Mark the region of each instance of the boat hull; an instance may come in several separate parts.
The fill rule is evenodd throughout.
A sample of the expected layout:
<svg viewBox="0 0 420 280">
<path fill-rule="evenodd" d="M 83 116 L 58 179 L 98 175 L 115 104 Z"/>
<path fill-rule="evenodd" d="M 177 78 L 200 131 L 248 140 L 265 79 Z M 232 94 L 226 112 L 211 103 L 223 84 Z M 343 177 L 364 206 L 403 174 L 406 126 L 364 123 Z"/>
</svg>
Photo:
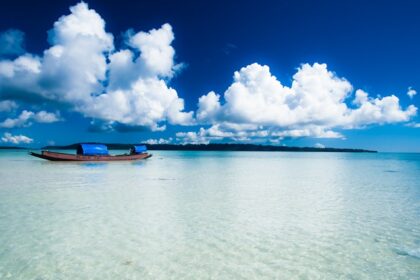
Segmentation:
<svg viewBox="0 0 420 280">
<path fill-rule="evenodd" d="M 152 155 L 148 153 L 134 154 L 110 155 L 82 155 L 62 153 L 46 151 L 42 151 L 41 153 L 30 152 L 29 154 L 35 157 L 41 158 L 46 160 L 55 161 L 130 161 L 144 159 L 151 157 Z"/>
</svg>

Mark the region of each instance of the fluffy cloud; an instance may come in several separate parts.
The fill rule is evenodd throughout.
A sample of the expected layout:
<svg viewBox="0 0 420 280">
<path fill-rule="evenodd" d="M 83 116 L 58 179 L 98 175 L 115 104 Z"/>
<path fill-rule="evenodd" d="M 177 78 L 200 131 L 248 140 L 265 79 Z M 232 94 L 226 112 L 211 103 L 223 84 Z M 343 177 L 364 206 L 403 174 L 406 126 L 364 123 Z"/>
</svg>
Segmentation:
<svg viewBox="0 0 420 280">
<path fill-rule="evenodd" d="M 53 113 L 44 111 L 40 111 L 36 113 L 34 113 L 33 118 L 36 122 L 43 123 L 51 123 L 56 122 L 61 120 L 60 115 L 57 111 L 57 113 Z"/>
<path fill-rule="evenodd" d="M 220 95 L 218 95 L 214 92 L 212 91 L 206 95 L 202 96 L 199 98 L 197 114 L 197 119 L 204 122 L 212 122 L 216 120 L 216 118 L 219 114 L 221 109 L 220 100 Z"/>
<path fill-rule="evenodd" d="M 200 128 L 199 132 L 180 132 L 176 133 L 176 140 L 182 144 L 208 144 L 210 141 L 211 137 L 208 137 L 206 129 Z"/>
<path fill-rule="evenodd" d="M 245 126 L 235 127 L 224 124 L 217 124 L 207 128 L 209 129 L 200 128 L 198 132 L 180 132 L 176 134 L 177 141 L 184 144 L 188 143 L 197 144 L 205 144 L 211 141 L 218 141 L 227 138 L 237 141 L 249 141 L 254 140 L 260 138 L 265 138 L 269 139 L 270 135 L 270 131 L 260 128 L 261 129 L 247 127 Z"/>
<path fill-rule="evenodd" d="M 287 129 L 279 131 L 275 129 L 275 130 L 270 133 L 270 135 L 274 137 L 287 138 L 313 137 L 314 138 L 339 138 L 343 139 L 345 138 L 342 134 L 332 130 L 327 129 L 321 126 L 311 125 L 304 127 L 300 129 Z"/>
<path fill-rule="evenodd" d="M 44 111 L 40 111 L 36 113 L 35 113 L 31 111 L 24 110 L 15 118 L 8 118 L 2 122 L 0 122 L 0 126 L 1 128 L 5 128 L 26 127 L 32 125 L 32 120 L 36 122 L 43 123 L 51 123 L 55 122 L 60 121 L 60 118 L 59 113 L 53 113 Z"/>
<path fill-rule="evenodd" d="M 28 123 L 32 116 L 33 116 L 33 112 L 28 111 L 24 110 L 25 111 L 22 111 L 20 115 L 15 118 L 8 118 L 2 122 L 0 123 L 0 127 L 5 128 L 21 127 L 26 126 L 31 124 Z"/>
<path fill-rule="evenodd" d="M 24 53 L 24 38 L 25 36 L 23 32 L 19 30 L 15 29 L 10 29 L 0 33 L 0 56 L 6 56 L 19 55 L 23 53 Z"/>
<path fill-rule="evenodd" d="M 17 108 L 17 104 L 47 104 L 74 111 L 93 119 L 91 131 L 135 131 L 147 129 L 158 131 L 164 130 L 167 124 L 178 125 L 203 125 L 198 131 L 176 133 L 177 140 L 181 142 L 202 143 L 226 138 L 244 141 L 263 139 L 273 142 L 289 137 L 344 138 L 342 130 L 360 128 L 368 126 L 410 121 L 417 111 L 415 106 L 401 107 L 399 99 L 394 95 L 372 98 L 364 90 L 354 90 L 350 82 L 327 69 L 327 64 L 304 64 L 297 70 L 290 85 L 285 85 L 272 74 L 269 67 L 255 63 L 247 66 L 234 73 L 233 82 L 222 95 L 211 91 L 199 98 L 195 120 L 192 112 L 186 112 L 183 99 L 179 97 L 177 91 L 169 86 L 170 81 L 183 66 L 175 61 L 175 51 L 172 44 L 175 37 L 171 25 L 167 24 L 147 32 L 128 30 L 122 49 L 115 49 L 113 35 L 105 30 L 106 23 L 99 14 L 82 2 L 70 8 L 70 13 L 59 18 L 48 33 L 50 46 L 41 54 L 23 53 L 24 33 L 9 31 L 0 35 L 0 39 L 16 47 L 7 47 L 8 58 L 0 59 L 0 112 L 10 112 Z M 4 119 L 0 126 L 7 128 L 28 126 L 33 122 L 53 122 L 59 120 L 59 116 L 44 109 L 36 114 L 28 109 L 21 112 L 17 117 Z M 417 93 L 409 87 L 408 95 L 412 97 Z"/>
<path fill-rule="evenodd" d="M 19 144 L 23 143 L 24 144 L 28 144 L 33 142 L 33 139 L 23 135 L 12 135 L 11 133 L 7 133 L 6 131 L 1 139 L 2 142 L 6 143 Z"/>
<path fill-rule="evenodd" d="M 172 143 L 173 139 L 174 138 L 170 137 L 167 139 L 162 138 L 156 139 L 150 139 L 143 141 L 142 142 L 142 143 L 149 144 L 168 144 Z"/>
<path fill-rule="evenodd" d="M 394 95 L 371 99 L 369 98 L 367 93 L 361 90 L 356 90 L 356 97 L 354 103 L 359 106 L 354 109 L 348 109 L 348 112 L 343 119 L 343 122 L 339 124 L 350 128 L 373 124 L 382 124 L 404 122 L 409 121 L 411 117 L 415 116 L 417 112 L 417 108 L 413 105 L 408 106 L 404 111 L 400 106 L 398 97 Z"/>
<path fill-rule="evenodd" d="M 407 95 L 411 98 L 413 98 L 417 93 L 417 91 L 410 87 L 409 86 L 407 93 Z"/>
<path fill-rule="evenodd" d="M 82 2 L 70 8 L 70 14 L 59 18 L 49 32 L 49 40 L 51 47 L 44 51 L 42 56 L 24 54 L 13 60 L 0 60 L 0 99 L 21 100 L 28 102 L 40 99 L 61 104 L 88 117 L 116 125 L 139 127 L 147 127 L 153 130 L 165 130 L 165 123 L 187 125 L 193 123 L 193 112 L 184 112 L 184 100 L 178 97 L 176 90 L 168 86 L 168 82 L 179 68 L 174 61 L 175 51 L 171 45 L 174 38 L 172 28 L 168 23 L 159 28 L 146 32 L 130 33 L 127 37 L 127 49 L 115 50 L 112 34 L 105 32 L 105 21 L 93 9 L 89 9 L 86 3 Z"/>
<path fill-rule="evenodd" d="M 9 112 L 17 108 L 18 106 L 16 102 L 9 100 L 3 100 L 5 101 L 0 101 L 0 112 Z"/>
<path fill-rule="evenodd" d="M 164 24 L 160 29 L 153 29 L 148 32 L 139 32 L 129 37 L 128 42 L 130 46 L 140 51 L 140 55 L 138 62 L 144 69 L 148 75 L 153 76 L 171 77 L 173 75 L 174 59 L 175 51 L 171 45 L 171 44 L 174 39 L 174 35 L 172 31 L 172 27 L 168 24 Z"/>
<path fill-rule="evenodd" d="M 230 87 L 223 93 L 223 102 L 220 95 L 212 92 L 200 97 L 198 104 L 197 118 L 201 123 L 213 125 L 208 129 L 201 130 L 195 135 L 211 139 L 216 136 L 233 138 L 240 137 L 246 139 L 250 137 L 259 137 L 258 132 L 264 137 L 305 137 L 328 138 L 345 138 L 333 128 L 347 129 L 364 127 L 368 125 L 406 122 L 416 115 L 417 108 L 411 105 L 404 109 L 400 106 L 398 97 L 394 95 L 375 98 L 370 98 L 368 94 L 361 90 L 357 90 L 350 106 L 346 103 L 351 97 L 353 89 L 352 85 L 345 79 L 328 70 L 326 64 L 303 64 L 294 76 L 290 87 L 282 84 L 270 71 L 269 67 L 255 63 L 245 67 L 234 73 L 234 80 Z"/>
<path fill-rule="evenodd" d="M 315 148 L 319 148 L 324 149 L 325 147 L 326 146 L 320 143 L 316 143 L 314 146 Z"/>
<path fill-rule="evenodd" d="M 237 125 L 227 122 L 223 123 L 215 124 L 206 129 L 206 128 L 201 127 L 198 132 L 191 131 L 189 132 L 180 132 L 176 134 L 176 140 L 181 143 L 204 144 L 213 141 L 219 141 L 226 139 L 243 142 L 265 142 L 278 143 L 285 138 L 298 138 L 302 137 L 323 138 L 339 138 L 344 139 L 343 135 L 337 132 L 331 130 L 327 130 L 321 127 L 313 126 L 309 126 L 299 129 L 289 129 L 281 130 L 275 127 L 269 127 L 249 125 Z"/>
</svg>

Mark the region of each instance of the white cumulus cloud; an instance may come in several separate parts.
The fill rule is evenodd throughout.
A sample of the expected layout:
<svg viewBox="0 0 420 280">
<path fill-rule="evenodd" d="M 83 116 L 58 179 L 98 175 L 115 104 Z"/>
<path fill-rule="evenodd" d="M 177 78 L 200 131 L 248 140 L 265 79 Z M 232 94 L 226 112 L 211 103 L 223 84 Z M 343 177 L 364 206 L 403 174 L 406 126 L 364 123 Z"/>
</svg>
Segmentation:
<svg viewBox="0 0 420 280">
<path fill-rule="evenodd" d="M 1 122 L 0 123 L 0 128 L 5 128 L 26 127 L 31 126 L 33 121 L 41 123 L 51 123 L 55 122 L 60 121 L 60 118 L 59 113 L 53 113 L 44 111 L 40 111 L 35 113 L 31 111 L 25 110 L 23 110 L 17 117 L 13 118 L 8 118 Z"/>
<path fill-rule="evenodd" d="M 168 83 L 179 67 L 175 62 L 175 51 L 171 45 L 174 37 L 171 25 L 165 24 L 148 32 L 132 32 L 128 35 L 126 49 L 115 50 L 113 35 L 105 31 L 105 22 L 95 10 L 89 8 L 86 3 L 82 2 L 70 8 L 70 14 L 60 17 L 49 32 L 49 42 L 51 46 L 40 56 L 26 53 L 13 60 L 7 59 L 0 60 L 0 99 L 31 101 L 40 99 L 60 103 L 85 116 L 110 123 L 135 127 L 146 127 L 153 130 L 164 130 L 166 121 L 172 124 L 188 125 L 193 123 L 193 112 L 184 112 L 184 101 Z"/>
<path fill-rule="evenodd" d="M 17 108 L 18 106 L 16 102 L 9 100 L 3 100 L 5 101 L 0 101 L 0 112 L 9 112 Z"/>
<path fill-rule="evenodd" d="M 61 120 L 60 115 L 57 111 L 57 113 L 53 113 L 45 111 L 40 111 L 36 113 L 34 113 L 33 118 L 36 122 L 43 123 L 50 123 L 57 122 Z"/>
<path fill-rule="evenodd" d="M 207 132 L 202 128 L 197 132 L 180 132 L 176 133 L 176 140 L 182 144 L 208 144 L 210 141 L 209 137 L 207 136 Z"/>
<path fill-rule="evenodd" d="M 142 141 L 142 143 L 149 144 L 168 144 L 172 143 L 173 139 L 174 138 L 170 137 L 167 139 L 163 138 L 155 139 L 148 139 L 144 141 Z"/>
<path fill-rule="evenodd" d="M 167 125 L 200 125 L 197 131 L 176 133 L 176 139 L 184 143 L 205 143 L 226 138 L 244 141 L 263 138 L 273 142 L 290 137 L 345 138 L 343 130 L 393 123 L 410 122 L 418 111 L 414 104 L 403 108 L 397 95 L 373 97 L 361 89 L 355 89 L 349 81 L 329 70 L 326 64 L 303 64 L 294 75 L 290 85 L 281 82 L 271 72 L 268 66 L 255 63 L 242 68 L 234 73 L 232 84 L 222 93 L 211 92 L 199 98 L 196 113 L 186 111 L 184 101 L 170 85 L 171 80 L 184 65 L 176 62 L 176 52 L 172 45 L 175 38 L 172 26 L 166 23 L 159 27 L 148 31 L 135 31 L 130 29 L 126 34 L 125 42 L 120 49 L 116 49 L 113 35 L 106 31 L 106 22 L 97 12 L 83 2 L 70 7 L 70 13 L 59 18 L 48 33 L 50 46 L 40 54 L 25 53 L 23 48 L 24 34 L 19 31 L 10 31 L 0 34 L 0 42 L 8 42 L 15 47 L 9 48 L 8 55 L 0 60 L 0 112 L 10 112 L 17 108 L 17 104 L 58 105 L 92 119 L 96 131 L 117 130 L 122 131 L 145 130 L 163 131 Z M 30 126 L 32 122 L 52 123 L 61 119 L 58 114 L 49 112 L 47 107 L 36 113 L 28 109 L 13 117 L 9 117 L 0 123 L 0 127 L 6 128 Z M 417 92 L 409 87 L 407 94 L 412 98 Z M 15 51 L 11 57 L 11 49 Z"/>
<path fill-rule="evenodd" d="M 407 93 L 407 95 L 411 98 L 413 98 L 417 93 L 418 92 L 411 87 L 409 87 Z"/>
<path fill-rule="evenodd" d="M 140 51 L 140 55 L 138 63 L 142 65 L 148 75 L 155 76 L 169 77 L 173 75 L 174 59 L 175 51 L 171 44 L 174 39 L 174 36 L 171 25 L 165 24 L 159 29 L 153 29 L 148 32 L 139 32 L 129 37 L 128 42 L 130 46 Z"/>
<path fill-rule="evenodd" d="M 368 125 L 406 122 L 416 115 L 417 109 L 413 104 L 404 109 L 400 106 L 398 97 L 394 95 L 372 98 L 362 90 L 357 90 L 352 98 L 353 86 L 345 78 L 341 78 L 327 68 L 326 64 L 303 64 L 297 71 L 292 80 L 291 86 L 285 86 L 271 73 L 268 66 L 255 63 L 244 67 L 234 73 L 233 82 L 221 97 L 213 91 L 199 98 L 197 114 L 197 120 L 203 124 L 212 124 L 209 129 L 201 130 L 195 134 L 210 139 L 215 136 L 246 139 L 259 136 L 257 132 L 262 133 L 262 137 L 304 137 L 327 138 L 345 138 L 342 134 L 333 130 L 337 129 L 363 128 Z M 352 106 L 347 105 L 352 102 Z"/>
<path fill-rule="evenodd" d="M 19 144 L 23 143 L 24 144 L 28 144 L 33 142 L 33 139 L 23 135 L 13 135 L 10 133 L 6 132 L 1 139 L 2 142 L 6 143 Z"/>
</svg>

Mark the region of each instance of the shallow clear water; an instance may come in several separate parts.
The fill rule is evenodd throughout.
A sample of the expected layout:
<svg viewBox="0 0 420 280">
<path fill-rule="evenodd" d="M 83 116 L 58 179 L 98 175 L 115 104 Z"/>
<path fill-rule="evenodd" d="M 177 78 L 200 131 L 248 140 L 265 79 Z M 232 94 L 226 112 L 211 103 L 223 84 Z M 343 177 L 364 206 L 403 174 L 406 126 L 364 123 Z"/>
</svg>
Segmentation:
<svg viewBox="0 0 420 280">
<path fill-rule="evenodd" d="M 23 151 L 0 151 L 0 279 L 312 279 L 420 279 L 420 154 L 279 153 L 275 152 L 198 152 L 154 151 L 152 159 L 136 162 L 100 163 L 53 163 L 30 157 Z"/>
</svg>

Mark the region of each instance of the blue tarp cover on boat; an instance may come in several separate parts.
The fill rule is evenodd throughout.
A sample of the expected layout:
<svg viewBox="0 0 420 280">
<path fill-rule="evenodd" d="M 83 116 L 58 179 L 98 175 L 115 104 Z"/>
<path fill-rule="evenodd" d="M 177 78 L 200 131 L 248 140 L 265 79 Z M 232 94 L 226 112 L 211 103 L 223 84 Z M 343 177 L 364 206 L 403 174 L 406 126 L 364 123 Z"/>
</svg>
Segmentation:
<svg viewBox="0 0 420 280">
<path fill-rule="evenodd" d="M 147 149 L 145 145 L 134 145 L 131 149 L 131 153 L 135 153 L 135 154 L 147 152 Z"/>
<path fill-rule="evenodd" d="M 106 145 L 100 144 L 79 144 L 77 150 L 77 154 L 86 155 L 108 155 L 108 149 Z"/>
</svg>

